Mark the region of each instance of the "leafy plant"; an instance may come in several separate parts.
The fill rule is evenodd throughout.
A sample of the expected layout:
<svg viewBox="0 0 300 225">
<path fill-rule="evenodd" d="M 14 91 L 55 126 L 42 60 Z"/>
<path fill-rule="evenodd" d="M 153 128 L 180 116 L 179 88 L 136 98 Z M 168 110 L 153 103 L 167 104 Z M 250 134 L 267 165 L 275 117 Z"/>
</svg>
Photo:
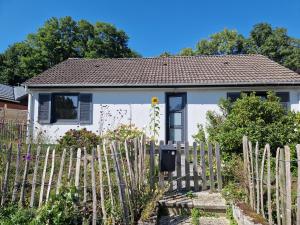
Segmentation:
<svg viewBox="0 0 300 225">
<path fill-rule="evenodd" d="M 197 197 L 196 196 L 193 191 L 188 191 L 186 194 L 187 197 L 192 199 L 193 198 Z"/>
<path fill-rule="evenodd" d="M 150 135 L 152 135 L 151 139 L 155 141 L 157 141 L 158 135 L 159 135 L 160 125 L 160 112 L 159 101 L 157 97 L 152 97 L 151 102 L 150 120 L 150 130 L 152 134 Z"/>
<path fill-rule="evenodd" d="M 197 124 L 197 129 L 198 129 L 197 133 L 192 136 L 194 138 L 195 142 L 197 142 L 199 144 L 202 142 L 206 142 L 205 133 L 204 129 L 202 124 Z"/>
<path fill-rule="evenodd" d="M 120 143 L 124 143 L 125 140 L 130 140 L 143 135 L 143 132 L 137 128 L 134 124 L 129 125 L 123 124 L 122 124 L 115 129 L 110 131 L 108 131 L 105 133 L 103 138 L 107 138 L 105 139 L 120 141 Z"/>
<path fill-rule="evenodd" d="M 191 223 L 194 225 L 200 225 L 200 221 L 201 213 L 199 209 L 195 208 L 194 207 L 191 211 L 191 221 L 192 219 Z"/>
</svg>

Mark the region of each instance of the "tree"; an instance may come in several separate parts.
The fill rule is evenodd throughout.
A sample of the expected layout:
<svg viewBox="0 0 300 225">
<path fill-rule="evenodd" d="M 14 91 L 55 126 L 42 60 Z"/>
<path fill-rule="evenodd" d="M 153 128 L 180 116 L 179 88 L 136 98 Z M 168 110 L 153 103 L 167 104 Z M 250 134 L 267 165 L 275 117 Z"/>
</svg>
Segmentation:
<svg viewBox="0 0 300 225">
<path fill-rule="evenodd" d="M 180 51 L 179 55 L 182 56 L 191 56 L 195 55 L 195 53 L 192 48 L 184 48 Z"/>
<path fill-rule="evenodd" d="M 251 141 L 255 142 L 258 141 L 261 147 L 268 143 L 274 148 L 281 147 L 287 144 L 293 144 L 297 143 L 300 137 L 300 130 L 299 115 L 294 112 L 285 110 L 278 99 L 273 92 L 269 92 L 266 101 L 257 96 L 253 93 L 249 95 L 244 94 L 236 102 L 232 103 L 228 100 L 222 100 L 220 104 L 221 114 L 214 112 L 208 112 L 207 116 L 208 118 L 207 130 L 210 140 L 219 142 L 226 152 L 241 152 L 242 146 L 241 144 L 243 135 L 247 135 Z"/>
<path fill-rule="evenodd" d="M 59 19 L 54 17 L 45 22 L 44 26 L 38 29 L 36 33 L 28 35 L 27 39 L 22 42 L 13 44 L 2 55 L 0 61 L 0 79 L 2 82 L 14 85 L 23 82 L 27 79 L 32 77 L 57 64 L 71 57 L 106 58 L 136 57 L 139 56 L 128 47 L 128 37 L 124 31 L 118 29 L 110 24 L 99 22 L 92 24 L 85 20 L 75 21 L 68 16 Z"/>
</svg>

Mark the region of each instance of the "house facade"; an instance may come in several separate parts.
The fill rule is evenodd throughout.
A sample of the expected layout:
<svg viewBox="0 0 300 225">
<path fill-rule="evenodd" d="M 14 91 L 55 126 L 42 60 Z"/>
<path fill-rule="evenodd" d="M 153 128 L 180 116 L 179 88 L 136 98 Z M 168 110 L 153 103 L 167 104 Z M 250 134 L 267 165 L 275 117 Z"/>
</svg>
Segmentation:
<svg viewBox="0 0 300 225">
<path fill-rule="evenodd" d="M 193 136 L 197 131 L 197 124 L 206 125 L 206 113 L 210 110 L 219 111 L 218 104 L 221 98 L 230 98 L 234 100 L 243 92 L 250 92 L 255 91 L 260 97 L 265 97 L 267 91 L 272 90 L 279 96 L 283 105 L 295 111 L 300 111 L 300 75 L 284 67 L 261 55 L 236 55 L 232 56 L 206 56 L 184 57 L 155 58 L 115 59 L 69 59 L 59 64 L 37 76 L 29 80 L 24 84 L 27 90 L 29 98 L 28 107 L 29 135 L 35 139 L 41 136 L 48 142 L 54 142 L 70 129 L 77 129 L 84 128 L 100 134 L 108 130 L 113 130 L 121 124 L 133 124 L 147 133 L 151 134 L 150 125 L 151 103 L 152 97 L 157 97 L 159 101 L 160 120 L 159 139 L 167 141 L 193 141 Z"/>
</svg>

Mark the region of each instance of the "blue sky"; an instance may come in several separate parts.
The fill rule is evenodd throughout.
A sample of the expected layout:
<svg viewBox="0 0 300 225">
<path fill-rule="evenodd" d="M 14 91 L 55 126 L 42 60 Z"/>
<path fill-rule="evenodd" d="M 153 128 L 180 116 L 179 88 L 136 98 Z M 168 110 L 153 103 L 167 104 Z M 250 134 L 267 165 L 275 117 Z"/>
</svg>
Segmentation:
<svg viewBox="0 0 300 225">
<path fill-rule="evenodd" d="M 176 53 L 181 49 L 185 47 L 194 47 L 199 40 L 208 36 L 225 28 L 235 29 L 247 36 L 254 23 L 263 22 L 267 22 L 277 27 L 280 26 L 287 28 L 289 35 L 300 38 L 300 0 L 182 0 L 74 0 L 0 0 L 0 52 L 2 52 L 12 43 L 24 40 L 28 34 L 36 31 L 49 18 L 55 16 L 55 17 L 72 16 L 75 20 L 85 19 L 91 22 L 102 21 L 114 24 L 119 28 L 124 30 L 130 38 L 129 46 L 144 56 L 156 56 L 165 51 Z"/>
</svg>

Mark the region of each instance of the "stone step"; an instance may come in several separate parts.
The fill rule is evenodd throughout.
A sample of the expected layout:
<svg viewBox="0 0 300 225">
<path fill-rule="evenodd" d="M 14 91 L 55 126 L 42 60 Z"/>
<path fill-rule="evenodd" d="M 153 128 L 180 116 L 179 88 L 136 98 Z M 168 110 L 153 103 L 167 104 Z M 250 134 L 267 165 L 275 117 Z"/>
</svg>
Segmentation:
<svg viewBox="0 0 300 225">
<path fill-rule="evenodd" d="M 182 216 L 176 215 L 178 216 L 167 216 L 161 217 L 158 223 L 160 225 L 192 225 L 192 218 L 187 216 Z M 229 225 L 230 223 L 230 221 L 225 217 L 200 217 L 199 222 L 200 225 Z"/>
</svg>

